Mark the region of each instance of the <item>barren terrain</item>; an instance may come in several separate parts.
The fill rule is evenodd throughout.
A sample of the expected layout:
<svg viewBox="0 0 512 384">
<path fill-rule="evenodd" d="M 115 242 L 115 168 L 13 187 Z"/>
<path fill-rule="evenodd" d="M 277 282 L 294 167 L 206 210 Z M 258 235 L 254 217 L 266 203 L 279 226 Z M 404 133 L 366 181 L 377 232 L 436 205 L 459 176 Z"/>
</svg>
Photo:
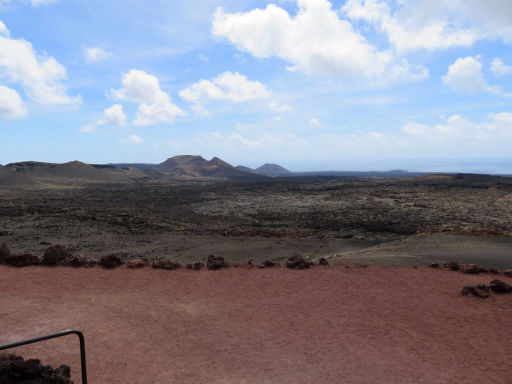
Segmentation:
<svg viewBox="0 0 512 384">
<path fill-rule="evenodd" d="M 453 258 L 462 262 L 473 262 L 502 270 L 512 266 L 512 189 L 509 179 L 466 175 L 462 176 L 438 176 L 396 179 L 316 178 L 285 178 L 260 181 L 220 182 L 180 182 L 160 184 L 99 185 L 82 188 L 51 189 L 34 191 L 0 189 L 0 241 L 5 241 L 14 253 L 29 252 L 40 254 L 51 244 L 62 244 L 69 247 L 72 253 L 90 255 L 96 257 L 114 253 L 125 259 L 138 257 L 175 259 L 183 263 L 205 259 L 210 254 L 220 255 L 232 262 L 259 261 L 267 259 L 282 261 L 297 252 L 311 258 L 328 257 L 334 262 L 359 262 L 398 265 L 423 265 L 436 261 L 448 261 Z"/>
<path fill-rule="evenodd" d="M 260 269 L 232 268 L 222 271 L 169 271 L 152 269 L 130 270 L 122 267 L 116 270 L 33 267 L 17 269 L 0 266 L 1 344 L 74 327 L 82 330 L 86 337 L 89 378 L 90 383 L 190 384 L 335 383 L 417 383 L 510 383 L 512 344 L 512 296 L 494 294 L 486 300 L 460 294 L 462 287 L 468 284 L 489 283 L 492 274 L 471 275 L 443 270 L 372 266 L 366 268 L 339 266 L 318 267 L 305 271 L 295 271 L 284 268 Z M 78 342 L 74 336 L 12 350 L 27 358 L 36 357 L 53 366 L 71 364 L 73 381 L 80 383 Z M 502 280 L 512 284 L 512 278 L 501 276 Z"/>
</svg>

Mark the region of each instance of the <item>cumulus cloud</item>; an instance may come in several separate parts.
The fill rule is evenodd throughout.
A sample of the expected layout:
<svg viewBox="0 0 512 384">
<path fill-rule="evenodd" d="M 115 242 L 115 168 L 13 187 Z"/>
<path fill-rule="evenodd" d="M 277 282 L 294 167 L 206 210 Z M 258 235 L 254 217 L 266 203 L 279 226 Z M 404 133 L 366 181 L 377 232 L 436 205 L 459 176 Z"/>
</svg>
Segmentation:
<svg viewBox="0 0 512 384">
<path fill-rule="evenodd" d="M 273 4 L 268 5 L 265 9 L 257 9 L 244 13 L 227 13 L 221 8 L 217 9 L 212 24 L 212 34 L 217 37 L 226 39 L 241 51 L 249 53 L 258 58 L 278 57 L 292 64 L 288 69 L 316 75 L 357 76 L 381 82 L 388 82 L 403 79 L 417 80 L 425 77 L 427 73 L 424 67 L 414 73 L 405 60 L 398 62 L 390 51 L 380 51 L 355 30 L 350 22 L 339 17 L 328 0 L 298 0 L 299 12 L 293 17 L 285 10 Z"/>
<path fill-rule="evenodd" d="M 129 135 L 126 139 L 123 140 L 124 143 L 133 144 L 138 144 L 143 142 L 144 140 L 140 137 L 134 134 L 131 134 L 133 135 Z"/>
<path fill-rule="evenodd" d="M 321 124 L 319 120 L 315 118 L 310 118 L 309 123 L 311 125 L 316 126 L 320 126 Z"/>
<path fill-rule="evenodd" d="M 111 56 L 113 54 L 110 52 L 106 51 L 101 48 L 97 47 L 84 47 L 83 49 L 84 51 L 85 59 L 87 63 L 91 63 L 101 61 Z"/>
<path fill-rule="evenodd" d="M 158 78 L 141 70 L 133 69 L 122 76 L 122 81 L 123 87 L 119 89 L 111 89 L 109 92 L 110 97 L 139 104 L 139 106 L 134 124 L 142 126 L 154 125 L 160 123 L 172 123 L 179 116 L 184 116 L 186 113 L 177 106 L 171 102 L 171 97 L 161 89 Z"/>
<path fill-rule="evenodd" d="M 285 104 L 281 105 L 280 105 L 275 102 L 273 102 L 269 104 L 269 108 L 274 112 L 279 113 L 284 113 L 289 112 L 291 111 L 291 107 Z"/>
<path fill-rule="evenodd" d="M 4 118 L 8 120 L 12 120 L 24 117 L 28 114 L 25 106 L 20 96 L 16 90 L 0 85 L 0 113 Z"/>
<path fill-rule="evenodd" d="M 189 102 L 195 103 L 199 103 L 211 100 L 228 100 L 234 102 L 242 102 L 269 97 L 270 93 L 263 84 L 257 81 L 249 81 L 246 76 L 242 75 L 237 72 L 233 73 L 228 71 L 219 75 L 212 80 L 201 80 L 187 88 L 179 92 L 180 97 Z"/>
<path fill-rule="evenodd" d="M 491 71 L 495 76 L 500 77 L 504 76 L 508 74 L 512 73 L 512 66 L 507 65 L 499 58 L 495 58 L 492 63 L 491 67 Z"/>
<path fill-rule="evenodd" d="M 354 21 L 359 21 L 363 20 L 374 26 L 377 30 L 386 33 L 389 40 L 399 52 L 404 52 L 417 49 L 425 49 L 432 50 L 471 46 L 477 41 L 485 39 L 500 39 L 507 43 L 512 42 L 512 3 L 499 0 L 491 0 L 483 2 L 479 0 L 412 0 L 408 1 L 398 0 L 348 0 L 342 8 L 342 14 Z"/>
<path fill-rule="evenodd" d="M 444 84 L 458 92 L 472 94 L 483 92 L 488 92 L 500 95 L 506 95 L 499 86 L 491 86 L 486 83 L 482 73 L 482 65 L 478 57 L 458 58 L 455 63 L 450 66 L 446 75 L 442 79 Z"/>
<path fill-rule="evenodd" d="M 126 125 L 126 115 L 123 110 L 123 106 L 119 104 L 114 104 L 113 106 L 104 110 L 104 118 L 97 122 L 98 125 L 114 125 L 120 127 Z"/>
<path fill-rule="evenodd" d="M 22 39 L 14 39 L 10 37 L 9 32 L 3 23 L 0 26 L 0 77 L 5 78 L 14 83 L 20 83 L 28 97 L 42 105 L 70 104 L 81 103 L 81 96 L 76 96 L 72 97 L 67 94 L 67 88 L 64 83 L 67 78 L 66 68 L 55 59 L 44 54 L 39 56 L 35 51 L 31 43 Z"/>
</svg>

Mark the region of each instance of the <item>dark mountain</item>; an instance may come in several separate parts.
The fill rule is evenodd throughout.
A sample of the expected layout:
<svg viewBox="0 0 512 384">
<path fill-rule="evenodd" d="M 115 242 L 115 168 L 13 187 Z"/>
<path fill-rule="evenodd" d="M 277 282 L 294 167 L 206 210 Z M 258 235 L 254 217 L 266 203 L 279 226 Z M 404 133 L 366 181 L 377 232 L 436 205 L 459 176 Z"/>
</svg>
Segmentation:
<svg viewBox="0 0 512 384">
<path fill-rule="evenodd" d="M 267 176 L 275 177 L 284 176 L 290 176 L 294 175 L 294 173 L 279 165 L 277 164 L 267 163 L 255 169 L 255 173 Z"/>
<path fill-rule="evenodd" d="M 31 184 L 49 185 L 47 186 L 60 185 L 75 185 L 101 183 L 129 183 L 144 179 L 146 175 L 142 174 L 139 170 L 134 171 L 122 169 L 113 166 L 97 165 L 91 165 L 76 161 L 61 164 L 27 161 L 28 162 L 11 163 L 4 167 L 12 174 L 21 177 L 25 180 L 30 180 Z"/>
<path fill-rule="evenodd" d="M 260 176 L 251 173 L 245 172 L 231 165 L 216 157 L 213 158 L 209 161 L 200 156 L 185 155 L 175 156 L 156 166 L 153 170 L 166 174 L 173 178 L 185 180 L 190 179 L 247 179 L 256 178 Z"/>
<path fill-rule="evenodd" d="M 108 164 L 119 168 L 125 168 L 127 169 L 132 168 L 136 168 L 144 171 L 145 170 L 153 170 L 157 165 L 158 164 L 140 163 L 119 163 L 115 164 Z"/>
<path fill-rule="evenodd" d="M 253 169 L 245 166 L 238 165 L 237 167 L 236 165 L 236 168 L 242 171 L 250 173 L 255 173 L 257 172 Z"/>
</svg>

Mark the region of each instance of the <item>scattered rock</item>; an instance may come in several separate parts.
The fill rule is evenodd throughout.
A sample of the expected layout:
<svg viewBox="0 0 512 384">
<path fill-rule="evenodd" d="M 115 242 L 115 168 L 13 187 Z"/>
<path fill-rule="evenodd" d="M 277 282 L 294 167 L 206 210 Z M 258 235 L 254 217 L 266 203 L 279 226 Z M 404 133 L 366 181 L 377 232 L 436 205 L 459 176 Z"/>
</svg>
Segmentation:
<svg viewBox="0 0 512 384">
<path fill-rule="evenodd" d="M 62 365 L 54 370 L 49 366 L 43 366 L 39 360 L 34 359 L 24 360 L 21 356 L 0 354 L 0 383 L 13 384 L 73 384 L 70 378 L 71 368 L 66 365 Z"/>
<path fill-rule="evenodd" d="M 8 231 L 0 231 L 0 236 L 8 236 L 9 232 L 8 234 Z"/>
<path fill-rule="evenodd" d="M 98 264 L 105 268 L 109 269 L 116 268 L 123 264 L 123 262 L 120 258 L 119 256 L 112 254 L 113 255 L 102 256 Z"/>
<path fill-rule="evenodd" d="M 291 269 L 297 269 L 301 270 L 309 268 L 312 263 L 306 260 L 302 255 L 298 254 L 296 254 L 288 259 L 286 263 L 286 266 Z"/>
<path fill-rule="evenodd" d="M 508 269 L 504 271 L 504 275 L 508 277 L 512 277 L 512 269 Z"/>
<path fill-rule="evenodd" d="M 479 274 L 481 270 L 481 268 L 474 264 L 462 264 L 460 265 L 460 269 L 463 273 L 470 274 Z"/>
<path fill-rule="evenodd" d="M 494 292 L 499 294 L 512 293 L 512 286 L 500 280 L 495 280 L 491 281 L 490 289 Z"/>
<path fill-rule="evenodd" d="M 207 263 L 207 268 L 210 270 L 217 270 L 225 268 L 228 268 L 228 265 L 223 257 L 219 256 L 210 255 L 208 258 Z"/>
<path fill-rule="evenodd" d="M 465 286 L 462 291 L 462 295 L 466 296 L 470 294 L 476 297 L 483 298 L 488 298 L 489 296 L 489 287 L 485 285 L 479 284 L 481 285 L 471 286 Z"/>
<path fill-rule="evenodd" d="M 196 262 L 194 263 L 190 263 L 186 265 L 186 268 L 190 270 L 196 270 L 196 271 L 200 270 L 206 266 L 202 263 L 200 262 Z"/>
<path fill-rule="evenodd" d="M 94 266 L 98 264 L 98 260 L 95 258 L 91 256 L 80 255 L 78 256 L 71 256 L 71 257 L 64 260 L 61 264 L 63 266 L 76 267 L 74 268 L 82 267 L 89 268 Z"/>
<path fill-rule="evenodd" d="M 7 258 L 11 255 L 10 251 L 6 243 L 5 242 L 1 244 L 0 245 L 0 264 L 4 263 Z"/>
<path fill-rule="evenodd" d="M 157 268 L 171 270 L 175 270 L 181 267 L 181 264 L 178 263 L 168 259 L 154 259 L 152 265 L 153 268 Z"/>
<path fill-rule="evenodd" d="M 329 264 L 328 260 L 325 258 L 323 257 L 319 259 L 318 263 L 319 265 L 328 266 Z"/>
<path fill-rule="evenodd" d="M 257 265 L 258 268 L 268 268 L 278 266 L 280 266 L 280 264 L 276 262 L 268 260 L 264 261 L 264 262 Z"/>
<path fill-rule="evenodd" d="M 431 266 L 431 268 L 438 268 L 441 266 L 437 263 L 432 263 Z"/>
<path fill-rule="evenodd" d="M 5 259 L 5 264 L 12 266 L 18 267 L 22 267 L 36 265 L 40 265 L 42 262 L 42 257 L 27 253 L 26 254 L 16 255 L 11 255 Z"/>
<path fill-rule="evenodd" d="M 451 271 L 459 271 L 460 268 L 459 263 L 455 262 L 456 261 L 453 261 L 443 264 L 443 268 L 448 269 Z"/>
<path fill-rule="evenodd" d="M 145 267 L 149 265 L 149 263 L 148 261 L 141 258 L 136 258 L 138 259 L 133 259 L 127 262 L 127 268 L 136 269 Z"/>
<path fill-rule="evenodd" d="M 56 265 L 63 262 L 64 260 L 72 257 L 71 253 L 62 245 L 56 245 L 50 247 L 45 250 L 43 258 L 43 264 L 55 266 Z"/>
</svg>

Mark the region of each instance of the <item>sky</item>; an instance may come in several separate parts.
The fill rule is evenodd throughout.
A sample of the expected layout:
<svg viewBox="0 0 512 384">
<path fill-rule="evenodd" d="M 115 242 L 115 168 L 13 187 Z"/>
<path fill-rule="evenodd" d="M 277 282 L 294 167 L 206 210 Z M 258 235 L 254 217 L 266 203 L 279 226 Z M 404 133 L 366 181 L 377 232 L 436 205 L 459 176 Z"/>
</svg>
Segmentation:
<svg viewBox="0 0 512 384">
<path fill-rule="evenodd" d="M 55 162 L 78 160 L 90 163 L 142 162 L 157 163 L 178 154 L 196 154 L 209 159 L 215 155 L 235 165 L 258 166 L 267 162 L 278 163 L 292 170 L 368 170 L 469 171 L 512 174 L 512 2 L 500 0 L 331 0 L 222 0 L 151 0 L 0 0 L 0 164 L 31 160 Z"/>
</svg>

